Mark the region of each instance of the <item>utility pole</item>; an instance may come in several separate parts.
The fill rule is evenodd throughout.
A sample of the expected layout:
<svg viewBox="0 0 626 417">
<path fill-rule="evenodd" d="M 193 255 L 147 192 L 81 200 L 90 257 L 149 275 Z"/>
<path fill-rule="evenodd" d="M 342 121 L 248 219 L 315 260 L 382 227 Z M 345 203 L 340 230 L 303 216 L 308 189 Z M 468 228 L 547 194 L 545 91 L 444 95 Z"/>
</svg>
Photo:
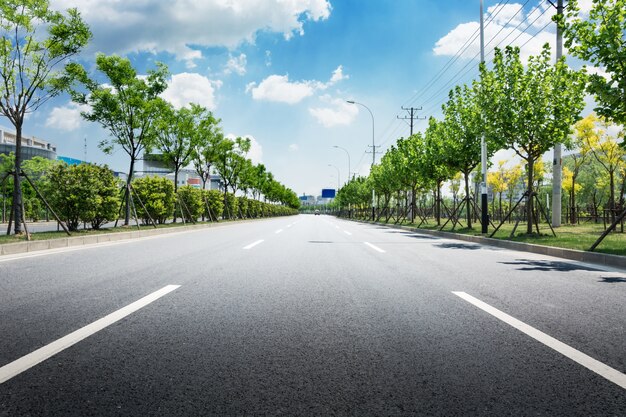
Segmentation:
<svg viewBox="0 0 626 417">
<path fill-rule="evenodd" d="M 423 117 L 418 117 L 415 113 L 416 111 L 421 110 L 422 110 L 422 107 L 416 108 L 412 107 L 408 108 L 401 106 L 402 109 L 408 112 L 409 112 L 409 117 L 401 117 L 397 116 L 398 119 L 403 120 L 409 120 L 410 130 L 410 136 L 413 136 L 414 120 L 424 120 L 427 118 Z"/>
<path fill-rule="evenodd" d="M 487 151 L 484 132 L 481 136 L 481 164 L 482 170 L 481 193 L 481 232 L 484 234 L 488 233 L 488 201 L 486 180 L 487 176 Z M 480 44 L 481 64 L 484 64 L 484 28 L 483 5 L 483 0 L 480 0 Z"/>
<path fill-rule="evenodd" d="M 553 159 L 552 201 L 552 227 L 560 227 L 561 223 L 562 205 L 562 143 L 557 143 L 554 148 Z M 562 31 L 559 24 L 557 25 L 556 44 L 556 62 L 558 62 L 562 56 Z M 557 9 L 557 15 L 562 16 L 563 14 L 563 0 L 558 0 L 556 5 L 551 1 L 549 1 L 551 5 Z"/>
<path fill-rule="evenodd" d="M 87 163 L 87 140 L 85 136 L 84 141 L 84 162 Z"/>
</svg>

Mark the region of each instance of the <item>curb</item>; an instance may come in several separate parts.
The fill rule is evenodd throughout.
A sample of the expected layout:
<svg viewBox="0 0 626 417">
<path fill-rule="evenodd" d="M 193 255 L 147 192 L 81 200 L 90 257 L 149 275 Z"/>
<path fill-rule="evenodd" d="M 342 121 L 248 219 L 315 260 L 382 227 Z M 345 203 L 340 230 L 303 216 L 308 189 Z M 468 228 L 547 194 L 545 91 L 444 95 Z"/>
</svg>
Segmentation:
<svg viewBox="0 0 626 417">
<path fill-rule="evenodd" d="M 138 230 L 131 230 L 123 232 L 97 234 L 99 235 L 69 237 L 54 239 L 30 241 L 14 243 L 0 244 L 0 257 L 4 255 L 10 255 L 54 249 L 87 245 L 133 239 L 173 233 L 177 233 L 201 229 L 224 226 L 232 224 L 240 224 L 264 219 L 246 219 L 248 220 L 229 221 L 218 223 L 206 223 L 187 226 L 183 226 L 167 228 Z"/>
<path fill-rule="evenodd" d="M 569 249 L 532 244 L 520 242 L 516 242 L 479 236 L 474 236 L 434 230 L 427 230 L 409 226 L 395 225 L 374 222 L 345 219 L 346 220 L 369 224 L 373 224 L 394 229 L 400 229 L 445 238 L 471 242 L 494 247 L 517 250 L 582 262 L 611 267 L 626 269 L 626 257 L 617 255 L 606 254 Z"/>
</svg>

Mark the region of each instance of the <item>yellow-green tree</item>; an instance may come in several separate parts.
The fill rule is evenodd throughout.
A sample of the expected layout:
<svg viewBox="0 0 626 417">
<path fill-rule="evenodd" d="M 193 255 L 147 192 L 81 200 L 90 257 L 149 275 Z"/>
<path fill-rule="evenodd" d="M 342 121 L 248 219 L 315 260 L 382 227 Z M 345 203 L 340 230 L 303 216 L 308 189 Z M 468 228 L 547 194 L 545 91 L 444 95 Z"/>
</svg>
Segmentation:
<svg viewBox="0 0 626 417">
<path fill-rule="evenodd" d="M 582 185 L 577 183 L 573 171 L 566 166 L 563 167 L 562 182 L 562 188 L 568 193 L 568 197 L 570 210 L 570 220 L 572 224 L 575 224 L 576 218 L 575 214 L 576 209 L 575 207 L 576 203 L 575 196 L 576 192 L 582 190 Z"/>
<path fill-rule="evenodd" d="M 597 161 L 602 167 L 609 179 L 609 196 L 608 207 L 611 214 L 612 221 L 615 221 L 615 180 L 624 164 L 624 158 L 626 155 L 626 151 L 619 143 L 616 136 L 609 133 L 610 129 L 615 128 L 614 124 L 603 118 L 598 118 L 595 124 L 595 134 L 591 134 L 585 137 L 585 141 L 591 153 Z M 617 135 L 623 139 L 623 130 Z"/>
<path fill-rule="evenodd" d="M 596 137 L 595 125 L 597 118 L 593 113 L 578 121 L 574 126 L 574 136 L 571 147 L 576 151 L 567 157 L 565 163 L 571 173 L 569 188 L 569 199 L 570 213 L 569 220 L 571 224 L 576 224 L 577 220 L 576 203 L 576 193 L 583 188 L 574 186 L 582 168 L 587 160 L 590 149 L 588 144 L 590 138 Z"/>
<path fill-rule="evenodd" d="M 503 193 L 507 191 L 508 187 L 507 175 L 507 171 L 505 167 L 506 161 L 502 160 L 498 162 L 498 169 L 493 172 L 488 172 L 487 177 L 487 183 L 494 193 L 494 197 L 492 201 L 492 212 L 495 212 L 495 194 L 498 194 L 499 204 L 499 209 L 498 209 L 500 218 L 502 218 L 502 197 Z"/>
</svg>

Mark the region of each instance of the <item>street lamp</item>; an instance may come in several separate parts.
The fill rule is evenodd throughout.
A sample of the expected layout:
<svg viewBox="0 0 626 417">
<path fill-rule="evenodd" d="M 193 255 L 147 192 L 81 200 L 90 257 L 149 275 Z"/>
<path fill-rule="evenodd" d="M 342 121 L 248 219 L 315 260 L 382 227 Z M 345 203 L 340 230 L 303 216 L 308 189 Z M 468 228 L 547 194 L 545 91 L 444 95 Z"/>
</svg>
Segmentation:
<svg viewBox="0 0 626 417">
<path fill-rule="evenodd" d="M 340 171 L 338 167 L 334 165 L 330 164 L 327 165 L 330 167 L 334 167 L 337 171 L 337 191 L 339 191 L 340 185 Z"/>
<path fill-rule="evenodd" d="M 375 163 L 376 148 L 375 143 L 375 128 L 374 117 L 372 111 L 365 105 L 361 103 L 357 102 L 353 100 L 347 100 L 347 103 L 352 104 L 356 104 L 361 106 L 367 109 L 371 116 L 372 120 L 372 168 Z M 375 191 L 376 190 L 372 189 L 372 221 L 376 220 L 375 219 Z"/>
<path fill-rule="evenodd" d="M 347 182 L 350 182 L 351 176 L 350 157 L 349 153 L 345 148 L 335 145 L 333 145 L 333 147 L 345 151 L 348 157 L 348 178 Z"/>
</svg>

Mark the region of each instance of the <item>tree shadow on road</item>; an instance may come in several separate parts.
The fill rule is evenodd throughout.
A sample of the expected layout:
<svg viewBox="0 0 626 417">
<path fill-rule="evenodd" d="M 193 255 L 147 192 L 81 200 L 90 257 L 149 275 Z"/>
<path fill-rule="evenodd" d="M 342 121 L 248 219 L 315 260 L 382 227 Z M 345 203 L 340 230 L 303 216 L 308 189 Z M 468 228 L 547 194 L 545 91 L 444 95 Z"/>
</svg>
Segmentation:
<svg viewBox="0 0 626 417">
<path fill-rule="evenodd" d="M 433 236 L 421 234 L 413 232 L 405 231 L 394 230 L 390 230 L 386 233 L 390 233 L 403 235 L 407 237 L 410 237 L 418 239 L 437 240 L 441 239 L 440 238 Z"/>
<path fill-rule="evenodd" d="M 462 243 L 441 243 L 441 244 L 434 245 L 441 248 L 452 249 L 474 250 L 482 249 L 481 245 Z"/>
<path fill-rule="evenodd" d="M 622 277 L 601 277 L 601 280 L 598 282 L 607 283 L 626 283 L 626 278 Z"/>
<path fill-rule="evenodd" d="M 594 271 L 598 272 L 603 270 L 587 266 L 578 264 L 559 261 L 529 260 L 520 259 L 513 262 L 499 262 L 508 265 L 518 265 L 522 266 L 517 270 L 528 271 L 556 271 L 565 272 L 581 270 L 582 271 Z"/>
</svg>

